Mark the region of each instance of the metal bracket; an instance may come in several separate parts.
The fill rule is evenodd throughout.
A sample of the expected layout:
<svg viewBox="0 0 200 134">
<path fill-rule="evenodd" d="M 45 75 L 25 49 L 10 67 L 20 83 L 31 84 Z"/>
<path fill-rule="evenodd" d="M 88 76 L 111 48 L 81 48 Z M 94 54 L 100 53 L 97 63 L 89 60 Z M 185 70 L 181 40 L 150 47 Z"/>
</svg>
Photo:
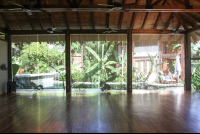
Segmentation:
<svg viewBox="0 0 200 134">
<path fill-rule="evenodd" d="M 187 6 L 185 6 L 185 9 L 193 9 L 193 6 L 191 5 Z"/>
<path fill-rule="evenodd" d="M 153 5 L 146 5 L 146 9 L 153 9 Z"/>
</svg>

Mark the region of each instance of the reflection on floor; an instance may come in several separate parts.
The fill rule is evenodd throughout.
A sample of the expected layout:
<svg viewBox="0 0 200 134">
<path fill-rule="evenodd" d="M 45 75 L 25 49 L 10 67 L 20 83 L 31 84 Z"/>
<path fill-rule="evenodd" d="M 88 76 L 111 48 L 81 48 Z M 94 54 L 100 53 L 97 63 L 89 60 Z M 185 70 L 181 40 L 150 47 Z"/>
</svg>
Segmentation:
<svg viewBox="0 0 200 134">
<path fill-rule="evenodd" d="M 72 93 L 66 94 L 64 90 L 47 90 L 39 91 L 17 90 L 17 94 L 6 95 L 0 96 L 0 133 L 62 133 L 71 132 L 75 133 L 79 132 L 86 133 L 128 133 L 126 132 L 136 133 L 200 133 L 200 92 L 189 92 L 182 89 L 167 89 L 147 90 L 138 89 L 140 90 L 135 90 L 131 93 L 127 93 L 126 90 L 112 90 L 108 91 L 94 90 L 72 90 Z"/>
</svg>

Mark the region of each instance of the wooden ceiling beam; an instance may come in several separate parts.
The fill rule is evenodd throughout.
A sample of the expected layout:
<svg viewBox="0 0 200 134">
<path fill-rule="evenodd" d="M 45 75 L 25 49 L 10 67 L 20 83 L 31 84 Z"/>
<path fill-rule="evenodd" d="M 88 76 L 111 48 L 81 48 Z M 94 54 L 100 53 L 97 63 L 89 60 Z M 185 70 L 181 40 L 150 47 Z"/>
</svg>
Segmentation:
<svg viewBox="0 0 200 134">
<path fill-rule="evenodd" d="M 176 2 L 182 5 L 186 5 L 185 4 L 183 1 L 179 0 L 173 0 Z"/>
<path fill-rule="evenodd" d="M 94 19 L 95 15 L 94 17 L 94 12 L 90 12 L 91 14 L 91 21 L 93 29 L 95 29 L 95 23 Z M 94 0 L 90 0 L 90 4 L 93 5 L 94 4 Z"/>
<path fill-rule="evenodd" d="M 176 31 L 178 31 L 181 25 L 181 23 L 179 22 L 176 28 Z"/>
<path fill-rule="evenodd" d="M 188 28 L 181 16 L 179 12 L 175 12 L 175 14 L 178 19 L 186 31 L 187 29 L 188 31 Z M 170 6 L 173 6 L 174 5 L 172 1 L 173 0 L 169 0 L 167 1 Z"/>
<path fill-rule="evenodd" d="M 194 34 L 200 37 L 200 33 L 196 32 L 194 32 Z"/>
<path fill-rule="evenodd" d="M 200 0 L 193 0 L 196 2 L 199 4 L 200 4 Z"/>
<path fill-rule="evenodd" d="M 78 0 L 77 4 L 80 5 L 82 4 L 84 0 Z"/>
<path fill-rule="evenodd" d="M 157 27 L 160 21 L 163 14 L 163 12 L 159 12 L 159 14 L 158 15 L 155 23 L 153 29 L 157 29 Z M 163 5 L 165 5 L 167 1 L 168 0 L 164 0 L 162 4 Z"/>
<path fill-rule="evenodd" d="M 82 31 L 83 26 L 82 28 L 82 21 L 80 17 L 80 12 L 77 12 L 79 21 L 80 23 L 80 28 Z M 81 5 L 84 0 L 78 0 L 78 5 Z M 73 1 L 77 2 L 75 0 Z"/>
<path fill-rule="evenodd" d="M 180 16 L 186 25 L 187 24 L 189 26 L 194 27 L 198 25 L 191 22 L 187 19 L 183 19 L 182 16 L 182 15 L 183 14 L 179 13 Z M 179 21 L 181 21 L 180 19 Z"/>
<path fill-rule="evenodd" d="M 109 15 L 110 17 L 109 13 L 106 13 L 106 28 L 109 28 Z"/>
<path fill-rule="evenodd" d="M 164 0 L 159 0 L 155 1 L 152 5 L 157 5 L 163 1 Z"/>
<path fill-rule="evenodd" d="M 135 22 L 137 14 L 137 12 L 133 12 L 131 21 L 130 28 L 133 29 Z M 140 5 L 139 0 L 136 0 L 136 2 L 139 6 L 139 3 Z"/>
<path fill-rule="evenodd" d="M 190 1 L 188 0 L 184 0 L 185 4 L 185 6 L 189 6 L 190 5 Z"/>
<path fill-rule="evenodd" d="M 164 28 L 166 30 L 168 27 L 170 23 L 173 18 L 173 14 L 172 12 Z"/>
<path fill-rule="evenodd" d="M 66 0 L 66 1 L 69 5 L 73 5 L 72 4 L 71 0 Z M 74 0 L 74 1 L 75 1 L 76 0 Z"/>
<path fill-rule="evenodd" d="M 0 34 L 8 35 L 6 34 L 8 34 L 6 30 L 5 32 L 5 28 L 0 27 Z"/>
<path fill-rule="evenodd" d="M 15 19 L 21 30 L 24 30 L 22 27 L 20 22 L 19 21 L 15 12 L 12 13 L 15 15 L 13 15 Z M 9 2 L 8 5 L 10 5 Z"/>
<path fill-rule="evenodd" d="M 182 14 L 196 22 L 199 22 L 200 24 L 200 19 L 197 18 L 186 13 L 182 13 Z"/>
<path fill-rule="evenodd" d="M 67 12 L 65 12 L 65 17 L 66 15 L 65 19 L 66 17 L 66 21 L 68 29 L 70 29 L 68 17 Z"/>
<path fill-rule="evenodd" d="M 133 12 L 131 21 L 130 28 L 133 29 L 135 23 L 137 12 Z"/>
<path fill-rule="evenodd" d="M 36 0 L 37 5 L 41 5 L 41 0 Z"/>
<path fill-rule="evenodd" d="M 82 22 L 80 18 L 80 14 L 81 13 L 77 12 L 77 18 L 79 22 L 80 28 L 82 31 Z"/>
<path fill-rule="evenodd" d="M 124 7 L 126 10 L 129 10 L 129 12 L 200 12 L 200 6 L 196 5 L 193 5 L 193 9 L 185 9 L 185 5 L 177 5 L 179 6 L 173 5 L 154 5 L 152 9 L 150 9 L 146 8 L 146 5 L 133 5 Z M 59 12 L 72 11 L 76 11 L 78 8 L 79 12 L 87 12 L 92 11 L 101 12 L 105 12 L 109 10 L 110 9 L 105 6 L 93 5 L 78 5 L 77 8 L 73 8 L 69 8 L 71 7 L 68 5 L 41 5 L 40 9 L 47 10 L 47 12 Z M 22 10 L 16 11 L 11 11 L 13 10 L 8 11 L 7 9 L 15 8 L 19 8 L 18 6 L 12 5 L 2 5 L 1 9 L 0 7 L 0 12 L 27 12 Z M 42 12 L 39 10 L 34 10 L 31 12 Z M 121 10 L 115 10 L 111 12 L 121 12 Z M 167 0 L 170 1 L 172 0 Z"/>
<path fill-rule="evenodd" d="M 151 5 L 152 1 L 153 0 L 146 0 L 146 5 Z"/>
<path fill-rule="evenodd" d="M 200 25 L 199 25 L 197 26 L 196 26 L 190 29 L 188 29 L 189 34 L 190 33 L 197 30 L 200 30 Z"/>
<path fill-rule="evenodd" d="M 146 22 L 146 21 L 148 17 L 149 12 L 146 12 L 146 13 L 143 23 L 141 27 L 141 29 L 144 29 Z M 147 6 L 151 5 L 152 1 L 153 0 L 146 0 L 146 4 Z"/>
<path fill-rule="evenodd" d="M 17 21 L 18 24 L 21 30 L 24 30 L 21 25 L 21 22 L 20 24 L 18 17 L 17 19 L 16 13 L 13 13 L 16 21 Z"/>
<path fill-rule="evenodd" d="M 157 29 L 157 27 L 160 21 L 163 14 L 163 12 L 159 12 L 158 16 L 154 25 L 153 29 Z"/>
<path fill-rule="evenodd" d="M 5 27 L 9 29 L 10 30 L 12 30 L 8 22 L 5 18 L 4 14 L 2 13 L 0 13 L 1 16 L 5 24 Z"/>
<path fill-rule="evenodd" d="M 55 20 L 53 16 L 53 13 L 51 12 L 48 13 L 51 15 L 51 19 L 53 23 L 54 27 L 55 29 L 56 27 L 56 25 Z M 46 4 L 49 5 L 49 1 L 47 0 L 46 0 Z"/>
<path fill-rule="evenodd" d="M 148 15 L 149 13 L 147 11 L 143 22 L 143 23 L 141 27 L 141 29 L 144 29 Z"/>
<path fill-rule="evenodd" d="M 119 25 L 119 29 L 121 29 L 123 20 L 124 18 L 124 12 L 121 12 L 120 15 L 119 22 L 118 27 Z M 126 4 L 126 0 L 122 0 L 122 4 Z"/>
<path fill-rule="evenodd" d="M 34 25 L 33 27 L 32 21 L 30 17 L 26 12 L 25 15 L 30 24 L 32 29 L 35 30 Z"/>
<path fill-rule="evenodd" d="M 44 30 L 44 26 L 40 17 L 39 13 L 36 13 L 36 15 L 39 21 L 42 28 L 42 30 Z"/>
<path fill-rule="evenodd" d="M 134 34 L 167 34 L 171 33 L 171 30 L 163 30 L 147 29 L 133 29 L 132 32 Z M 21 35 L 36 34 L 51 34 L 46 31 L 30 30 L 11 30 L 10 33 L 12 35 Z M 98 29 L 94 30 L 70 30 L 70 33 L 73 34 L 103 34 L 104 30 L 103 32 L 102 29 Z M 113 34 L 126 34 L 127 32 L 127 30 L 118 30 L 118 32 L 114 33 L 110 33 Z M 66 31 L 64 30 L 61 32 L 56 32 L 53 34 L 65 34 Z"/>
</svg>

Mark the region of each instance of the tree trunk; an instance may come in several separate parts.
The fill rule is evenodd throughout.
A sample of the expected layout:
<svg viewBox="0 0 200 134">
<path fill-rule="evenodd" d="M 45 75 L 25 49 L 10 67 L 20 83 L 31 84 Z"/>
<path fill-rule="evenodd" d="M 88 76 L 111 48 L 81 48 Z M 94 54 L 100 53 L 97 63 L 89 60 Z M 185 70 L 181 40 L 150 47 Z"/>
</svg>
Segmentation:
<svg viewBox="0 0 200 134">
<path fill-rule="evenodd" d="M 153 71 L 153 65 L 151 65 L 151 68 L 147 76 L 143 82 L 146 82 Z"/>
</svg>

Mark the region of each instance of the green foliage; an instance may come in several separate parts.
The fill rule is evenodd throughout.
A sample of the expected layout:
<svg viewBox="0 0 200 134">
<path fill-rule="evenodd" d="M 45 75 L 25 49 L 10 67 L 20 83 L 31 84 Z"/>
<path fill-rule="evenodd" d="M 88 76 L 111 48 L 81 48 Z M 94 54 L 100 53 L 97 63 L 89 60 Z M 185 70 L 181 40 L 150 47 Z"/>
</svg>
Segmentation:
<svg viewBox="0 0 200 134">
<path fill-rule="evenodd" d="M 143 81 L 147 74 L 146 72 L 142 72 L 137 75 L 134 75 L 133 73 L 132 77 L 132 81 L 135 82 L 143 82 Z"/>
<path fill-rule="evenodd" d="M 149 55 L 151 54 L 147 53 L 149 57 L 151 62 L 151 66 L 150 71 L 149 71 L 147 76 L 146 77 L 143 82 L 146 82 L 153 71 L 154 67 L 156 67 L 163 64 L 168 64 L 163 62 L 158 64 L 156 62 L 158 55 L 157 53 L 155 56 L 156 57 Z"/>
<path fill-rule="evenodd" d="M 11 73 L 13 73 L 13 77 L 16 75 L 19 69 L 19 65 L 17 64 L 12 64 L 12 68 L 13 72 Z"/>
<path fill-rule="evenodd" d="M 41 72 L 46 73 L 50 71 L 50 69 L 48 65 L 54 65 L 54 66 L 58 64 L 58 61 L 64 60 L 63 53 L 59 51 L 59 46 L 55 46 L 52 48 L 47 47 L 47 43 L 44 42 L 40 43 L 34 42 L 30 44 L 24 44 L 23 49 L 20 54 L 21 56 L 18 58 L 20 65 L 21 68 L 28 72 L 34 73 L 38 73 L 38 69 L 41 74 Z"/>
<path fill-rule="evenodd" d="M 191 78 L 192 88 L 196 90 L 200 90 L 200 70 L 198 69 L 196 69 L 195 72 L 194 71 L 191 75 Z"/>
<path fill-rule="evenodd" d="M 160 84 L 161 82 L 162 80 L 163 82 L 163 78 L 161 77 L 164 73 L 161 71 L 159 71 L 158 74 L 158 80 Z"/>
<path fill-rule="evenodd" d="M 117 71 L 115 69 L 113 66 L 114 65 L 118 62 L 114 61 L 110 61 L 109 57 L 114 54 L 113 53 L 114 43 L 110 42 L 105 46 L 106 45 L 102 44 L 101 52 L 101 55 L 98 55 L 98 52 L 96 52 L 92 49 L 90 47 L 86 46 L 85 47 L 88 51 L 88 52 L 92 54 L 92 60 L 90 60 L 89 65 L 90 65 L 88 69 L 86 71 L 87 74 L 90 74 L 94 76 L 93 79 L 97 79 L 99 78 L 95 76 L 100 76 L 100 82 L 101 80 L 105 81 L 110 77 L 108 76 L 112 74 Z"/>
</svg>

